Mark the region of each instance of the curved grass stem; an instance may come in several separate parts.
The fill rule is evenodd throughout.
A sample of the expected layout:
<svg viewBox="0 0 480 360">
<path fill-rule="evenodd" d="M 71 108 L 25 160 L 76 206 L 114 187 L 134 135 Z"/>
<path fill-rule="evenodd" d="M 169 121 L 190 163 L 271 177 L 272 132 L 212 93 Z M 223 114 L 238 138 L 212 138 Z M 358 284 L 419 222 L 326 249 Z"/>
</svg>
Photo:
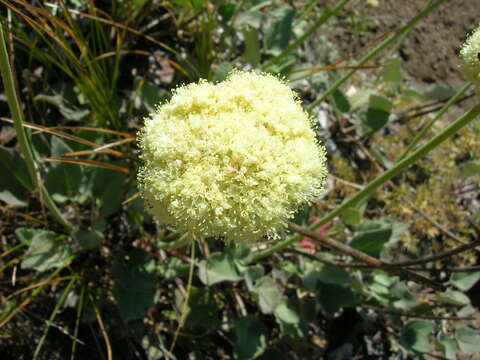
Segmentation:
<svg viewBox="0 0 480 360">
<path fill-rule="evenodd" d="M 68 284 L 65 288 L 60 298 L 56 304 L 47 323 L 47 325 L 43 332 L 42 336 L 36 347 L 35 352 L 34 350 L 33 360 L 35 360 L 39 354 L 44 344 L 49 329 L 56 317 L 64 303 L 69 293 L 77 278 L 72 278 Z"/>
<path fill-rule="evenodd" d="M 73 225 L 63 216 L 46 189 L 40 181 L 38 175 L 34 157 L 30 142 L 23 125 L 24 119 L 16 89 L 13 74 L 8 55 L 3 28 L 3 24 L 0 27 L 0 70 L 10 110 L 12 114 L 17 139 L 26 162 L 29 173 L 33 183 L 39 191 L 47 208 L 51 211 L 55 219 L 69 231 L 73 230 Z"/>
</svg>

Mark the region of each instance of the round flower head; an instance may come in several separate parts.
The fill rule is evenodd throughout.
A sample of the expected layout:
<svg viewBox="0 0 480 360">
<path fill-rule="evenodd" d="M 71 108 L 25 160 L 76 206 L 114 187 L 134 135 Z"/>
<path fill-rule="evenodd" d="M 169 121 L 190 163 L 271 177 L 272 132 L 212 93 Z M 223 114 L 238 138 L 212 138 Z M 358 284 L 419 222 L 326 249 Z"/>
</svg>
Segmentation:
<svg viewBox="0 0 480 360">
<path fill-rule="evenodd" d="M 323 191 L 326 173 L 324 148 L 316 140 L 311 121 L 291 89 L 274 76 L 249 72 L 232 72 L 226 81 L 216 84 L 202 82 L 177 88 L 169 102 L 161 106 L 145 120 L 145 127 L 140 134 L 140 145 L 143 163 L 138 175 L 141 193 L 154 217 L 162 224 L 169 224 L 193 237 L 223 237 L 228 240 L 239 241 L 255 241 L 264 236 L 276 236 L 278 232 L 301 206 L 311 201 Z"/>
<path fill-rule="evenodd" d="M 478 88 L 480 85 L 480 25 L 467 39 L 460 52 L 460 53 L 463 58 L 464 62 L 462 66 L 463 71 L 468 80 L 472 81 Z"/>
</svg>

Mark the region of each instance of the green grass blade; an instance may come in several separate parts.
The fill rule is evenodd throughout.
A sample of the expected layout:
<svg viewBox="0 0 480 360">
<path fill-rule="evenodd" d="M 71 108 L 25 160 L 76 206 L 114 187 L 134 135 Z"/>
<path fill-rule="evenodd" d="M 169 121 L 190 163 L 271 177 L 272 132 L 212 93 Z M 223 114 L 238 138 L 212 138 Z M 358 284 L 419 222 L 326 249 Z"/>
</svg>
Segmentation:
<svg viewBox="0 0 480 360">
<path fill-rule="evenodd" d="M 392 43 L 402 37 L 402 35 L 416 25 L 419 21 L 430 13 L 446 0 L 437 0 L 432 2 L 413 18 L 400 30 L 386 39 L 378 45 L 356 63 L 355 66 L 362 66 Z M 352 69 L 339 79 L 318 98 L 307 107 L 307 111 L 311 112 L 315 107 L 322 102 L 353 75 L 358 69 Z"/>
<path fill-rule="evenodd" d="M 65 300 L 69 293 L 77 278 L 72 278 L 64 290 L 59 300 L 53 310 L 49 319 L 46 327 L 42 335 L 42 336 L 37 345 L 33 356 L 33 360 L 35 360 L 40 352 L 42 348 L 52 322 L 53 322 Z"/>
<path fill-rule="evenodd" d="M 383 173 L 368 184 L 361 190 L 345 200 L 340 206 L 326 215 L 318 221 L 308 227 L 312 230 L 317 229 L 341 214 L 348 209 L 357 204 L 372 194 L 381 186 L 417 161 L 452 136 L 458 131 L 480 115 L 480 104 L 472 109 L 454 122 L 433 138 L 410 155 L 397 163 L 391 168 Z M 280 242 L 268 249 L 258 252 L 253 258 L 253 262 L 275 253 L 281 251 L 292 244 L 302 239 L 303 235 L 297 234 Z"/>
<path fill-rule="evenodd" d="M 305 6 L 305 7 L 300 14 L 297 20 L 296 19 L 297 24 L 299 22 L 308 16 L 313 8 L 316 6 L 319 1 L 320 0 L 310 0 Z"/>
<path fill-rule="evenodd" d="M 425 135 L 428 131 L 435 123 L 439 119 L 440 119 L 447 110 L 472 86 L 472 83 L 468 82 L 452 97 L 449 100 L 441 109 L 430 121 L 427 125 L 422 128 L 422 129 L 415 137 L 404 152 L 397 161 L 400 161 L 405 158 L 408 154 L 418 143 Z"/>
<path fill-rule="evenodd" d="M 20 104 L 15 87 L 12 70 L 11 69 L 2 25 L 0 29 L 0 69 L 3 82 L 14 124 L 18 141 L 26 162 L 30 176 L 34 184 L 38 184 L 37 176 L 33 154 L 27 135 L 23 126 L 23 113 L 21 110 Z"/>
<path fill-rule="evenodd" d="M 81 316 L 83 311 L 85 295 L 85 289 L 86 285 L 83 285 L 81 289 L 81 290 L 78 302 L 77 312 L 75 322 L 75 326 L 74 330 L 73 337 L 72 347 L 70 360 L 74 360 L 75 358 L 75 354 L 79 328 Z"/>
<path fill-rule="evenodd" d="M 264 70 L 276 62 L 277 62 L 288 55 L 296 49 L 310 37 L 316 30 L 333 16 L 337 14 L 350 0 L 341 0 L 336 6 L 333 10 L 328 10 L 324 11 L 322 15 L 304 34 L 290 45 L 278 55 L 270 60 L 263 64 L 262 63 L 261 69 Z"/>
<path fill-rule="evenodd" d="M 8 55 L 3 28 L 3 23 L 0 27 L 0 70 L 9 106 L 11 112 L 18 141 L 26 163 L 32 181 L 42 194 L 45 204 L 57 221 L 70 231 L 74 227 L 63 216 L 46 189 L 38 180 L 37 170 L 33 153 L 30 142 L 23 125 L 24 119 L 16 89 L 13 74 Z"/>
</svg>

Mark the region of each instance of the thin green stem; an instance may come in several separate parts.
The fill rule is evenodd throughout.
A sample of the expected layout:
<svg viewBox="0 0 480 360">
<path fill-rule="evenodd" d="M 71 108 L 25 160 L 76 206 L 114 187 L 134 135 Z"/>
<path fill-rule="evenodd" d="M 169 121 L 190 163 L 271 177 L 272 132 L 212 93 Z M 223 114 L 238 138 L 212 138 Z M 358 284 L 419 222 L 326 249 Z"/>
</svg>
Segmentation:
<svg viewBox="0 0 480 360">
<path fill-rule="evenodd" d="M 440 119 L 447 110 L 472 86 L 472 82 L 467 82 L 453 97 L 449 99 L 449 100 L 441 109 L 419 133 L 415 137 L 404 152 L 397 161 L 404 159 L 408 154 L 418 143 L 425 135 L 438 119 Z"/>
<path fill-rule="evenodd" d="M 38 343 L 34 353 L 33 358 L 35 360 L 40 352 L 42 348 L 51 325 L 55 319 L 68 294 L 69 294 L 72 287 L 77 279 L 78 278 L 72 278 L 64 290 L 59 300 L 54 308 L 48 321 L 45 329 L 39 342 Z"/>
<path fill-rule="evenodd" d="M 405 40 L 410 34 L 413 28 L 410 28 L 404 32 L 400 37 L 395 45 L 390 49 L 388 53 L 385 57 L 387 59 L 397 53 L 402 46 Z"/>
<path fill-rule="evenodd" d="M 460 129 L 465 126 L 480 115 L 480 105 L 476 105 L 475 107 L 454 122 L 433 138 L 410 155 L 397 163 L 391 168 L 383 173 L 368 184 L 361 190 L 345 200 L 342 204 L 332 211 L 316 222 L 309 226 L 309 229 L 314 230 L 320 227 L 343 213 L 344 211 L 357 204 L 375 192 L 381 186 L 423 157 L 453 135 Z M 253 262 L 271 255 L 284 249 L 301 239 L 302 235 L 297 234 L 282 241 L 268 249 L 259 252 L 254 255 Z"/>
<path fill-rule="evenodd" d="M 23 247 L 27 246 L 27 244 L 25 243 L 21 243 L 17 245 L 10 248 L 6 251 L 1 254 L 0 255 L 0 259 L 4 258 L 5 257 L 15 251 Z M 0 273 L 2 272 L 1 270 Z"/>
<path fill-rule="evenodd" d="M 350 0 L 341 0 L 336 6 L 335 8 L 331 10 L 327 9 L 313 25 L 300 37 L 280 53 L 280 54 L 261 65 L 261 69 L 264 70 L 281 59 L 288 55 L 292 52 L 299 46 L 307 40 L 316 30 L 333 16 L 337 14 Z"/>
<path fill-rule="evenodd" d="M 78 333 L 80 322 L 81 317 L 83 309 L 85 296 L 85 291 L 86 285 L 83 285 L 81 289 L 77 308 L 77 312 L 75 322 L 75 327 L 73 335 L 73 339 L 71 355 L 70 360 L 74 360 L 75 358 L 76 345 L 78 341 Z"/>
<path fill-rule="evenodd" d="M 39 190 L 45 203 L 57 221 L 70 231 L 74 227 L 63 216 L 46 189 L 39 181 L 33 153 L 30 143 L 23 125 L 24 119 L 16 89 L 12 70 L 6 46 L 5 38 L 2 24 L 0 27 L 0 70 L 10 110 L 11 111 L 18 142 L 26 162 L 29 173 L 33 183 Z"/>
<path fill-rule="evenodd" d="M 296 23 L 298 23 L 308 16 L 308 15 L 311 11 L 317 4 L 320 1 L 318 0 L 310 0 L 309 2 L 302 11 L 296 21 Z"/>
<path fill-rule="evenodd" d="M 185 323 L 186 317 L 187 315 L 188 305 L 193 278 L 193 274 L 195 266 L 195 241 L 192 241 L 191 246 L 191 260 L 188 279 L 186 292 L 184 300 L 182 305 L 180 317 L 178 326 L 175 333 L 174 338 L 170 347 L 169 352 L 172 353 L 179 335 L 179 334 Z"/>
<path fill-rule="evenodd" d="M 378 54 L 393 42 L 400 38 L 404 33 L 409 31 L 413 27 L 423 18 L 445 1 L 446 0 L 437 0 L 430 4 L 419 13 L 403 28 L 390 36 L 378 45 L 356 63 L 355 66 L 361 66 Z M 311 112 L 316 106 L 322 102 L 331 94 L 351 77 L 358 69 L 352 69 L 339 79 L 318 98 L 307 107 L 307 111 Z"/>
</svg>

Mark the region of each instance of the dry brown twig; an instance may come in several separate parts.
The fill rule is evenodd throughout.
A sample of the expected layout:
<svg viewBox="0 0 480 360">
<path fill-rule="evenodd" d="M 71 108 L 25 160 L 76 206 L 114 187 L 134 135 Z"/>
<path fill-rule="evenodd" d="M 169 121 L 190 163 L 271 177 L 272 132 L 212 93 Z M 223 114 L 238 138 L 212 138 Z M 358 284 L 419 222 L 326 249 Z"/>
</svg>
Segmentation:
<svg viewBox="0 0 480 360">
<path fill-rule="evenodd" d="M 474 248 L 480 245 L 480 238 L 468 244 L 463 245 L 451 250 L 438 255 L 423 258 L 415 260 L 404 261 L 402 262 L 388 263 L 389 265 L 397 267 L 408 267 L 417 265 L 421 265 L 443 259 L 457 254 Z M 374 267 L 372 265 L 364 264 L 352 263 L 337 261 L 332 261 L 320 258 L 314 255 L 295 249 L 289 249 L 288 252 L 295 253 L 326 264 L 345 268 L 362 269 L 370 269 Z M 463 272 L 478 271 L 480 270 L 480 266 L 469 266 L 471 267 L 447 268 L 438 269 L 418 268 L 411 269 L 409 270 L 436 272 L 440 271 L 455 272 Z"/>
<path fill-rule="evenodd" d="M 435 256 L 431 256 L 415 260 L 392 263 L 385 262 L 352 248 L 347 245 L 332 239 L 329 239 L 321 236 L 317 233 L 290 222 L 288 226 L 290 230 L 299 233 L 319 242 L 323 245 L 341 252 L 367 264 L 367 265 L 352 264 L 341 262 L 330 261 L 318 258 L 314 255 L 308 254 L 300 251 L 290 250 L 291 251 L 324 263 L 336 266 L 356 268 L 374 268 L 379 269 L 393 275 L 419 283 L 430 286 L 438 290 L 445 290 L 444 286 L 435 282 L 412 271 L 414 269 L 405 269 L 403 268 L 415 265 L 420 265 L 450 257 L 459 253 L 473 249 L 480 245 L 480 230 L 472 221 L 472 226 L 475 230 L 477 234 L 477 239 L 469 243 Z M 424 271 L 424 269 L 416 269 L 414 270 Z"/>
<path fill-rule="evenodd" d="M 388 263 L 374 257 L 370 256 L 347 245 L 332 239 L 322 237 L 318 234 L 310 230 L 306 229 L 289 221 L 288 226 L 290 230 L 299 233 L 317 241 L 323 245 L 355 258 L 355 259 L 367 264 L 374 268 L 381 270 L 391 275 L 398 276 L 402 279 L 410 280 L 420 284 L 429 286 L 437 290 L 443 291 L 445 290 L 445 286 L 423 276 L 401 267 L 390 263 Z"/>
</svg>

